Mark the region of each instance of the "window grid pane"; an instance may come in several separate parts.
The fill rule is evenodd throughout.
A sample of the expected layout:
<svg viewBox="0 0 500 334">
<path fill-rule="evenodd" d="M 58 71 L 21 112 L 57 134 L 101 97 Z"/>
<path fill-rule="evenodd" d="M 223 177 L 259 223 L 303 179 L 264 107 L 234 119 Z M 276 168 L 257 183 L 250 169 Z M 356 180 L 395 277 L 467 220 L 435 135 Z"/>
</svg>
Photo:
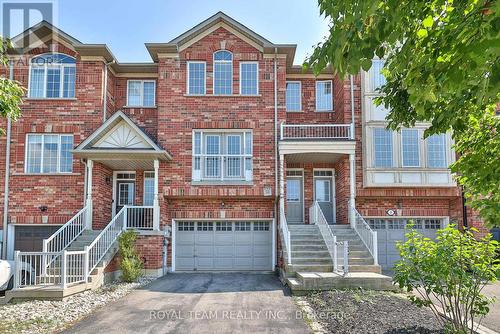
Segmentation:
<svg viewBox="0 0 500 334">
<path fill-rule="evenodd" d="M 232 63 L 228 63 L 226 62 L 222 63 L 217 61 L 214 65 L 214 94 L 221 95 L 228 95 L 232 94 Z"/>
<path fill-rule="evenodd" d="M 58 67 L 49 67 L 47 70 L 47 93 L 46 97 L 51 98 L 55 98 L 60 97 L 60 93 L 61 73 L 61 69 Z"/>
<path fill-rule="evenodd" d="M 374 128 L 374 144 L 375 148 L 374 155 L 374 167 L 393 167 L 393 152 L 392 135 L 392 131 L 387 130 L 384 128 Z"/>
<path fill-rule="evenodd" d="M 76 72 L 76 68 L 74 67 L 64 67 L 63 89 L 63 97 L 68 98 L 74 98 L 75 96 L 75 88 Z"/>
<path fill-rule="evenodd" d="M 241 63 L 241 71 L 240 75 L 241 85 L 241 95 L 256 95 L 258 92 L 258 68 L 257 63 Z"/>
<path fill-rule="evenodd" d="M 205 70 L 205 63 L 195 63 L 191 62 L 187 64 L 189 66 L 188 91 L 189 94 L 198 94 L 202 95 L 205 94 L 205 79 L 206 81 L 205 75 L 206 71 Z"/>
<path fill-rule="evenodd" d="M 127 105 L 130 106 L 140 106 L 141 104 L 141 85 L 142 87 L 141 81 L 129 81 L 128 84 L 128 100 Z"/>
<path fill-rule="evenodd" d="M 384 66 L 384 61 L 382 60 L 373 60 L 372 62 L 372 66 L 368 72 L 369 80 L 369 90 L 370 92 L 374 92 L 379 88 L 386 83 L 386 78 L 382 75 L 381 71 Z"/>
<path fill-rule="evenodd" d="M 30 97 L 36 98 L 39 97 L 44 97 L 44 84 L 45 70 L 46 69 L 33 66 L 31 70 L 30 87 Z"/>
<path fill-rule="evenodd" d="M 41 173 L 42 144 L 42 135 L 30 135 L 28 136 L 27 171 L 29 173 Z"/>
<path fill-rule="evenodd" d="M 301 111 L 301 84 L 298 82 L 287 82 L 286 85 L 286 110 L 289 111 Z"/>
<path fill-rule="evenodd" d="M 402 147 L 403 163 L 403 167 L 420 167 L 419 141 L 419 134 L 418 130 L 414 129 L 403 129 L 401 133 L 402 137 Z"/>
<path fill-rule="evenodd" d="M 44 135 L 43 156 L 43 165 L 42 167 L 43 173 L 53 173 L 57 172 L 58 156 L 58 143 L 59 139 L 57 135 Z"/>
<path fill-rule="evenodd" d="M 73 161 L 71 150 L 73 149 L 73 135 L 54 135 L 30 134 L 27 136 L 26 169 L 25 167 L 27 173 L 72 173 Z"/>
<path fill-rule="evenodd" d="M 148 106 L 150 107 L 155 105 L 155 83 L 153 82 L 144 82 L 143 85 L 143 106 Z"/>
<path fill-rule="evenodd" d="M 319 111 L 328 111 L 332 110 L 332 82 L 330 81 L 317 81 L 316 84 L 316 109 Z"/>
<path fill-rule="evenodd" d="M 428 167 L 435 168 L 447 168 L 446 153 L 446 138 L 444 134 L 436 134 L 427 138 L 427 159 Z"/>
<path fill-rule="evenodd" d="M 72 172 L 72 168 L 73 162 L 71 150 L 73 149 L 73 136 L 61 136 L 61 141 L 60 164 L 60 172 L 68 172 L 66 173 Z"/>
</svg>

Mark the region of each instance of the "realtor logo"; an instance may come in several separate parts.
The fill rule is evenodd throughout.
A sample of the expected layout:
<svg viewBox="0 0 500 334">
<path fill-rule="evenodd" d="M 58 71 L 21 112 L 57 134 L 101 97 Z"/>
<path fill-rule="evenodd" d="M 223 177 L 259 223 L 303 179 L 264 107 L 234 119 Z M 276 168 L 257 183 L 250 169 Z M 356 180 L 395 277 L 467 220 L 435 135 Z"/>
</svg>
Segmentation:
<svg viewBox="0 0 500 334">
<path fill-rule="evenodd" d="M 13 42 L 15 48 L 22 49 L 31 48 L 40 45 L 41 39 L 35 34 L 28 34 L 21 36 L 20 34 L 29 28 L 43 21 L 57 26 L 56 18 L 57 0 L 45 0 L 41 1 L 33 0 L 28 1 L 10 0 L 0 0 L 0 18 L 1 16 L 0 34 L 5 38 L 12 39 L 18 36 Z"/>
</svg>

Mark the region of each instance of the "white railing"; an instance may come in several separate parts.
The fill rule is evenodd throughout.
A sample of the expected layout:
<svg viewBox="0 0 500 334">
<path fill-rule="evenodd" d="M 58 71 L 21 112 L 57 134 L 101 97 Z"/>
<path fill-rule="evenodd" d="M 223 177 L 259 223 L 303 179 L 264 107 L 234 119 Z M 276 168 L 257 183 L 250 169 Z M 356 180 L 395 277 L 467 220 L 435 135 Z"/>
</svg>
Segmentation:
<svg viewBox="0 0 500 334">
<path fill-rule="evenodd" d="M 352 139 L 352 124 L 289 124 L 281 123 L 281 140 L 292 139 L 341 139 L 345 140 Z"/>
<path fill-rule="evenodd" d="M 15 251 L 14 289 L 19 289 L 37 286 L 58 286 L 65 288 L 69 285 L 79 283 L 86 282 L 85 263 L 87 256 L 85 251 L 65 251 L 59 252 L 23 252 Z"/>
<path fill-rule="evenodd" d="M 355 208 L 351 206 L 352 214 L 354 221 L 353 227 L 362 241 L 369 251 L 372 256 L 374 260 L 374 264 L 378 266 L 378 248 L 377 231 L 373 231 L 368 224 L 361 215 Z"/>
<path fill-rule="evenodd" d="M 333 232 L 324 215 L 322 210 L 316 200 L 309 210 L 309 216 L 312 223 L 317 225 L 329 252 L 333 263 L 333 271 L 336 272 L 342 271 L 343 275 L 347 275 L 348 271 L 348 241 L 338 242 L 336 237 Z M 342 270 L 341 270 L 338 262 L 339 258 L 342 258 Z"/>
<path fill-rule="evenodd" d="M 84 249 L 88 252 L 88 262 L 87 275 L 89 275 L 98 264 L 116 241 L 122 232 L 126 229 L 128 206 L 124 206 L 115 216 L 111 221 L 101 232 L 91 244 Z"/>
<path fill-rule="evenodd" d="M 286 218 L 283 207 L 280 210 L 280 227 L 282 234 L 284 242 L 283 248 L 287 255 L 287 264 L 291 266 L 292 260 L 292 255 L 291 238 L 286 219 Z"/>
<path fill-rule="evenodd" d="M 132 229 L 153 230 L 154 216 L 154 206 L 127 206 L 127 220 L 126 229 Z"/>
<path fill-rule="evenodd" d="M 47 239 L 43 239 L 43 252 L 59 252 L 67 248 L 84 230 L 86 226 L 87 216 L 90 212 L 87 206 L 81 210 L 72 218 Z"/>
</svg>

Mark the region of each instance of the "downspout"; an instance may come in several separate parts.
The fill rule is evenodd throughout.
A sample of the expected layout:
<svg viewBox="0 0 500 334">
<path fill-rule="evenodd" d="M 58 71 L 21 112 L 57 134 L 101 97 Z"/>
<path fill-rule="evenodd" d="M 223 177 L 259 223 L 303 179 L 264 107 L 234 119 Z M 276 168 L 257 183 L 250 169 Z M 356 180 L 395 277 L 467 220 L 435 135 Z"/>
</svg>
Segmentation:
<svg viewBox="0 0 500 334">
<path fill-rule="evenodd" d="M 351 139 L 355 139 L 355 116 L 354 97 L 354 84 L 353 75 L 350 75 L 350 88 L 351 108 Z"/>
<path fill-rule="evenodd" d="M 351 140 L 355 140 L 355 122 L 354 89 L 354 82 L 353 75 L 350 75 L 350 89 L 351 111 Z M 355 199 L 356 187 L 355 182 L 353 186 L 351 183 L 351 191 L 352 195 L 349 202 L 350 211 L 350 225 L 354 224 L 355 218 Z M 355 168 L 355 161 L 356 157 L 354 152 L 354 159 L 350 158 L 350 174 L 351 182 L 355 179 L 356 172 Z"/>
<path fill-rule="evenodd" d="M 86 160 L 82 159 L 81 160 L 81 161 L 84 165 L 85 172 L 84 173 L 84 184 L 83 201 L 83 206 L 84 208 L 86 206 L 87 192 L 88 173 L 87 164 Z"/>
<path fill-rule="evenodd" d="M 115 60 L 110 61 L 112 62 L 105 63 L 105 67 L 104 72 L 105 70 L 104 77 L 104 88 L 103 115 L 103 124 L 107 119 L 107 106 L 108 86 L 108 66 L 115 63 Z"/>
<path fill-rule="evenodd" d="M 5 175 L 4 192 L 3 224 L 2 243 L 2 258 L 7 260 L 7 242 L 8 216 L 9 194 L 9 187 L 10 165 L 10 153 L 11 131 L 11 122 L 10 115 L 7 115 L 6 145 Z M 9 66 L 9 79 L 12 80 L 14 79 L 14 70 L 13 63 L 14 62 L 10 61 Z"/>
<path fill-rule="evenodd" d="M 275 159 L 275 197 L 279 201 L 275 201 L 274 212 L 275 222 L 278 218 L 278 207 L 279 203 L 282 199 L 278 197 L 279 192 L 278 177 L 278 160 L 279 156 L 278 151 L 278 102 L 277 91 L 278 93 L 277 84 L 277 48 L 275 48 L 274 65 L 274 135 L 275 143 L 274 147 Z"/>
</svg>

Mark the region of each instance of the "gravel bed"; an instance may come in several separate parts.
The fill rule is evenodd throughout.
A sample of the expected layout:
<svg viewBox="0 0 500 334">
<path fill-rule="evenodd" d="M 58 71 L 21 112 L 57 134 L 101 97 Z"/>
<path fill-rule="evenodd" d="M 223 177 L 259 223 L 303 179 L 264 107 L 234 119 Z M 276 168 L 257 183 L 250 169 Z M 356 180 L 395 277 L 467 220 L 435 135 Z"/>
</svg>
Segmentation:
<svg viewBox="0 0 500 334">
<path fill-rule="evenodd" d="M 148 284 L 154 280 L 154 278 L 148 277 L 143 277 L 136 283 L 113 283 L 105 285 L 97 290 L 91 290 L 68 297 L 62 301 L 47 301 L 37 300 L 11 303 L 4 305 L 0 305 L 0 333 L 20 333 L 24 334 L 33 333 L 55 333 L 67 327 L 73 323 L 88 315 L 97 309 L 109 303 L 125 296 L 133 290 Z"/>
<path fill-rule="evenodd" d="M 302 297 L 297 297 L 297 304 L 309 315 L 307 321 L 316 333 L 353 333 L 362 334 L 389 333 L 393 334 L 408 333 L 422 333 L 427 334 L 444 333 L 443 329 L 430 310 L 416 307 L 407 300 L 405 295 L 386 292 L 379 292 L 363 290 L 334 290 L 330 291 L 315 292 Z"/>
</svg>

